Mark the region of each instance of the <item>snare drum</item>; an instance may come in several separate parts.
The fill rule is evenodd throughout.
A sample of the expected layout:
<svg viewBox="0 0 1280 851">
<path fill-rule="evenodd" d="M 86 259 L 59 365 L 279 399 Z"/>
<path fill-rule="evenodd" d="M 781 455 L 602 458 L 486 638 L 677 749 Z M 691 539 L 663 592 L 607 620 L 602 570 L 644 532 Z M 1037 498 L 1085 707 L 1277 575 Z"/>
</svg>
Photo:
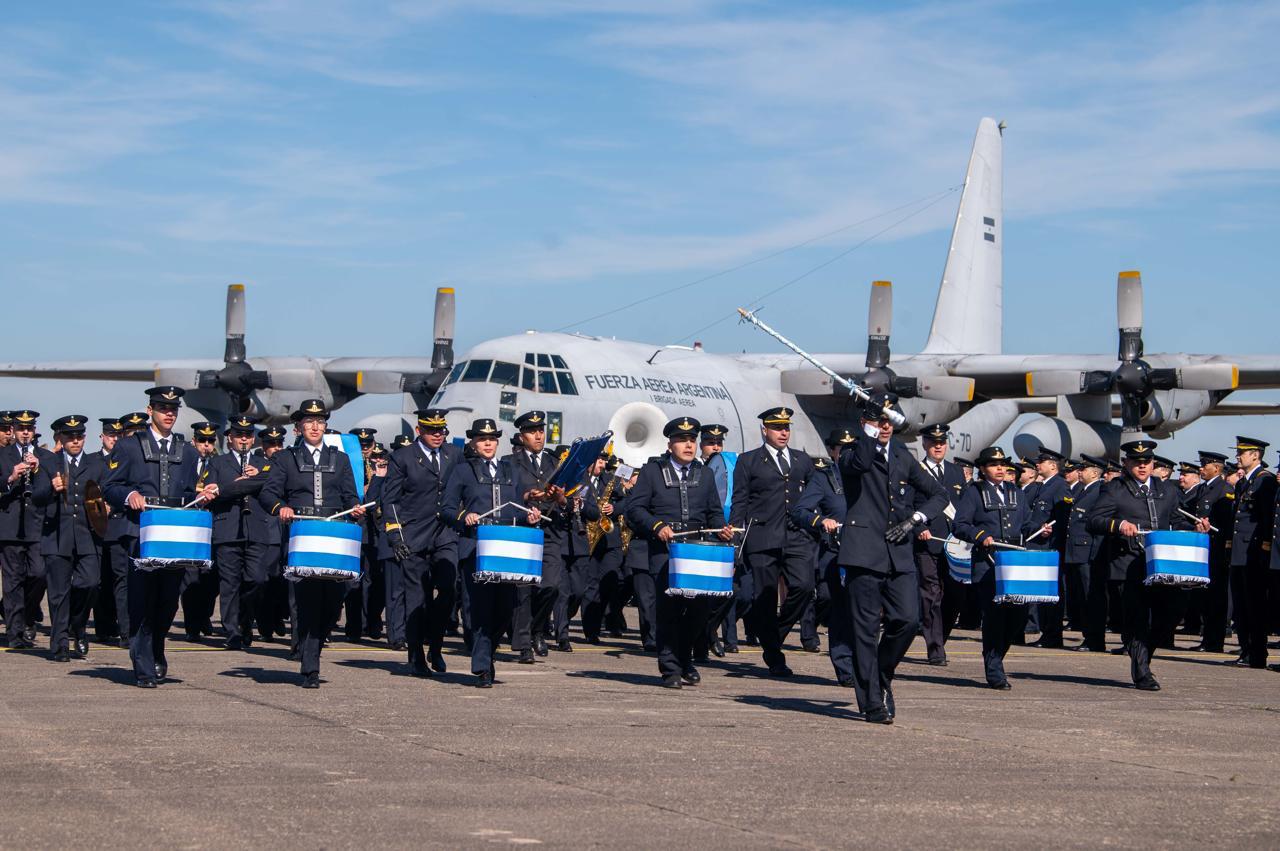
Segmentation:
<svg viewBox="0 0 1280 851">
<path fill-rule="evenodd" d="M 477 543 L 476 566 L 472 578 L 474 582 L 537 585 L 541 583 L 544 542 L 544 534 L 541 529 L 529 527 L 500 525 L 479 525 L 477 529 Z"/>
<path fill-rule="evenodd" d="M 734 558 L 735 549 L 729 545 L 694 542 L 676 542 L 669 545 L 669 580 L 667 594 L 673 596 L 696 597 L 704 596 L 717 597 L 731 596 L 733 592 Z"/>
<path fill-rule="evenodd" d="M 998 550 L 993 553 L 995 576 L 995 602 L 1008 604 L 1053 603 L 1058 602 L 1058 579 L 1059 557 L 1055 550 Z"/>
<path fill-rule="evenodd" d="M 150 508 L 141 512 L 139 520 L 139 557 L 133 560 L 136 567 L 141 570 L 198 568 L 205 571 L 212 567 L 212 516 L 208 511 L 195 509 L 190 510 Z"/>
<path fill-rule="evenodd" d="M 1209 582 L 1209 538 L 1207 534 L 1190 531 L 1165 531 L 1150 531 L 1143 537 L 1146 557 L 1146 573 L 1145 584 L 1192 588 L 1206 586 Z"/>
<path fill-rule="evenodd" d="M 943 545 L 951 578 L 961 584 L 968 585 L 972 583 L 972 544 L 956 538 L 948 537 Z"/>
<path fill-rule="evenodd" d="M 362 527 L 353 523 L 315 519 L 294 519 L 290 525 L 290 531 L 287 562 L 283 572 L 285 576 L 297 579 L 314 577 L 348 581 L 359 579 L 361 572 L 361 555 Z"/>
</svg>

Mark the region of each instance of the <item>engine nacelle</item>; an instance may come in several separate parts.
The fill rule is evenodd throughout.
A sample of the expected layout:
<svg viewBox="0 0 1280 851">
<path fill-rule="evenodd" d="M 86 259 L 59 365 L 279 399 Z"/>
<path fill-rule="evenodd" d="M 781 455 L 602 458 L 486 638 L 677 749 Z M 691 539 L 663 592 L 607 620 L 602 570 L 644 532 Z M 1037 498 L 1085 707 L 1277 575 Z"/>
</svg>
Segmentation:
<svg viewBox="0 0 1280 851">
<path fill-rule="evenodd" d="M 1177 389 L 1169 391 L 1156 391 L 1149 400 L 1154 408 L 1152 421 L 1148 422 L 1147 412 L 1144 411 L 1143 423 L 1149 435 L 1156 439 L 1167 439 L 1176 431 L 1185 427 L 1207 413 L 1213 406 L 1215 402 L 1210 391 L 1202 391 Z M 1225 393 L 1217 393 L 1220 398 Z M 1154 416 L 1158 413 L 1158 419 Z"/>
<path fill-rule="evenodd" d="M 1033 457 L 1041 446 L 1056 451 L 1070 458 L 1079 458 L 1082 453 L 1107 458 L 1118 458 L 1121 439 L 1121 426 L 1114 424 L 1041 416 L 1033 419 L 1021 428 L 1013 440 L 1014 451 L 1020 458 Z"/>
</svg>

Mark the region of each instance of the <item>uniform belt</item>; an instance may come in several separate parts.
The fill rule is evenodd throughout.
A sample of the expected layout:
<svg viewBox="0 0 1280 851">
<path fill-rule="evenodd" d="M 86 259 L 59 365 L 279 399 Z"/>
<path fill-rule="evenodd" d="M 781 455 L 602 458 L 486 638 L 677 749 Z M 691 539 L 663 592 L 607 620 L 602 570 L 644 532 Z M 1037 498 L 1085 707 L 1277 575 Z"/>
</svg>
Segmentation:
<svg viewBox="0 0 1280 851">
<path fill-rule="evenodd" d="M 513 519 L 494 519 L 486 518 L 479 523 L 479 525 L 510 526 L 520 525 L 518 521 Z"/>
<path fill-rule="evenodd" d="M 334 514 L 338 513 L 341 509 L 331 508 L 317 508 L 310 506 L 294 507 L 293 509 L 295 516 L 322 518 L 327 518 Z M 349 514 L 341 518 L 338 518 L 339 521 L 351 522 Z"/>
<path fill-rule="evenodd" d="M 180 497 L 153 497 L 147 496 L 145 500 L 147 507 L 154 507 L 179 508 L 186 504 L 186 500 Z"/>
</svg>

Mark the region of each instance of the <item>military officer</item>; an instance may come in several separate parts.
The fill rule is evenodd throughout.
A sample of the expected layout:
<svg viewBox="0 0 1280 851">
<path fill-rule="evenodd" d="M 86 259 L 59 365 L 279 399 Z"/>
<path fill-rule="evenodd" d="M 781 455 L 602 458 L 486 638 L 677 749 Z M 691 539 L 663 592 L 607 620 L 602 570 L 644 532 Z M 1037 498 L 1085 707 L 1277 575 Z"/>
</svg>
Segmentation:
<svg viewBox="0 0 1280 851">
<path fill-rule="evenodd" d="M 629 542 L 624 548 L 624 571 L 628 577 L 637 610 L 638 626 L 642 649 L 646 652 L 657 652 L 657 594 L 655 577 L 649 572 L 648 541 L 640 532 L 635 530 L 627 518 L 629 502 L 639 475 L 639 470 L 635 469 L 623 487 L 624 493 L 620 508 L 621 515 L 633 533 Z M 736 652 L 736 646 L 731 650 L 726 646 L 726 652 Z"/>
<path fill-rule="evenodd" d="M 199 642 L 202 636 L 213 634 L 212 618 L 218 592 L 218 576 L 216 564 L 212 570 L 188 568 L 181 593 L 181 604 L 185 631 L 188 641 Z M 192 425 L 192 443 L 197 453 L 197 487 L 212 482 L 212 467 L 217 454 L 218 426 L 211 422 L 197 422 Z"/>
<path fill-rule="evenodd" d="M 384 574 L 381 560 L 378 556 L 376 531 L 370 524 L 374 521 L 371 515 L 364 525 L 364 536 L 362 544 L 362 559 L 363 567 L 361 581 L 350 588 L 346 602 L 346 636 L 349 641 L 356 642 L 363 636 L 376 640 L 381 639 L 384 632 L 383 617 L 386 595 Z M 357 437 L 365 464 L 366 489 L 376 477 L 376 429 L 364 427 L 351 428 L 348 433 Z M 366 495 L 368 502 L 373 498 Z"/>
<path fill-rule="evenodd" d="M 601 515 L 589 482 L 589 470 L 584 472 L 578 488 L 567 495 L 563 508 L 566 515 L 562 539 L 562 562 L 560 576 L 560 591 L 553 609 L 553 627 L 557 651 L 572 652 L 569 629 L 571 619 L 577 612 L 585 596 L 589 593 L 594 567 L 587 544 L 586 524 L 598 521 Z M 568 447 L 558 447 L 557 456 L 562 457 Z"/>
<path fill-rule="evenodd" d="M 1220 653 L 1224 651 L 1229 593 L 1229 576 L 1230 550 L 1227 544 L 1231 538 L 1234 491 L 1223 474 L 1227 455 L 1211 451 L 1199 451 L 1201 484 L 1196 495 L 1195 506 L 1189 510 L 1198 517 L 1207 517 L 1212 527 L 1210 531 L 1209 583 L 1207 588 L 1195 596 L 1199 598 L 1199 611 L 1202 628 L 1202 641 L 1195 649 L 1205 652 Z"/>
<path fill-rule="evenodd" d="M 1079 463 L 1079 483 L 1068 514 L 1062 561 L 1062 571 L 1068 595 L 1068 620 L 1082 632 L 1082 643 L 1073 649 L 1105 653 L 1107 602 L 1106 584 L 1108 580 L 1107 567 L 1099 561 L 1103 538 L 1088 529 L 1088 520 L 1103 487 L 1102 476 L 1106 466 L 1105 460 L 1084 454 Z M 1079 606 L 1073 611 L 1073 601 L 1079 601 Z"/>
<path fill-rule="evenodd" d="M 132 560 L 137 557 L 140 513 L 150 505 L 176 509 L 190 502 L 199 492 L 202 503 L 217 497 L 216 484 L 197 485 L 197 451 L 172 431 L 184 391 L 174 386 L 158 386 L 146 391 L 150 401 L 148 411 L 152 425 L 133 436 L 117 442 L 102 489 L 109 506 L 126 513 L 127 527 L 124 537 Z M 185 571 L 164 569 L 143 570 L 131 562 L 128 580 L 130 636 L 130 655 L 138 687 L 154 688 L 168 676 L 164 641 L 175 616 Z"/>
<path fill-rule="evenodd" d="M 1138 690 L 1157 691 L 1161 688 L 1150 670 L 1152 647 L 1151 624 L 1152 618 L 1150 589 L 1145 585 L 1146 567 L 1141 535 L 1147 531 L 1171 529 L 1179 498 L 1176 488 L 1153 475 L 1155 441 L 1141 439 L 1122 444 L 1124 475 L 1104 486 L 1089 516 L 1088 525 L 1090 532 L 1106 536 L 1106 558 L 1111 578 L 1122 582 L 1122 599 L 1133 683 Z M 1207 531 L 1208 521 L 1203 519 L 1196 523 L 1197 531 Z"/>
<path fill-rule="evenodd" d="M 265 522 L 265 514 L 256 500 L 266 480 L 260 465 L 265 459 L 261 454 L 253 452 L 257 422 L 252 418 L 242 414 L 231 418 L 226 430 L 228 451 L 210 459 L 208 480 L 218 485 L 219 497 L 209 505 L 214 515 L 213 542 L 220 601 L 220 612 L 226 650 L 238 650 L 252 645 L 252 624 L 258 596 L 267 579 L 264 554 L 271 542 Z"/>
<path fill-rule="evenodd" d="M 14 435 L 12 411 L 0 411 L 0 450 L 13 443 Z"/>
<path fill-rule="evenodd" d="M 1152 475 L 1159 479 L 1167 481 L 1171 478 L 1176 467 L 1175 463 L 1171 460 L 1162 456 L 1156 456 L 1154 460 Z"/>
<path fill-rule="evenodd" d="M 477 551 L 477 527 L 483 522 L 487 524 L 536 526 L 542 518 L 538 507 L 518 508 L 506 503 L 521 502 L 520 476 L 511 458 L 496 459 L 498 441 L 502 433 L 492 418 L 476 419 L 466 434 L 470 444 L 446 483 L 440 516 L 460 535 L 457 544 L 460 570 L 467 585 L 471 626 L 471 668 L 479 688 L 491 688 L 495 682 L 494 652 L 498 639 L 511 622 L 516 596 L 512 584 L 475 582 Z"/>
<path fill-rule="evenodd" d="M 1230 556 L 1231 599 L 1240 643 L 1240 665 L 1255 668 L 1266 668 L 1269 625 L 1270 572 L 1277 488 L 1275 475 L 1264 467 L 1262 456 L 1269 444 L 1259 439 L 1237 436 L 1235 449 L 1241 476 L 1235 487 L 1231 527 Z"/>
<path fill-rule="evenodd" d="M 588 485 L 601 519 L 608 518 L 611 525 L 608 531 L 602 531 L 590 558 L 590 580 L 584 591 L 582 610 L 582 628 L 588 643 L 599 644 L 607 606 L 621 591 L 623 558 L 619 506 L 622 500 L 622 491 L 617 482 L 610 489 L 610 482 L 616 477 L 619 461 L 606 451 L 601 453 L 588 472 Z"/>
<path fill-rule="evenodd" d="M 302 440 L 296 447 L 275 454 L 258 498 L 262 507 L 286 525 L 298 517 L 326 517 L 351 509 L 349 516 L 358 521 L 363 520 L 364 510 L 360 505 L 350 465 L 340 450 L 323 444 L 330 412 L 323 400 L 311 399 L 303 402 L 290 417 L 301 426 Z M 302 680 L 302 688 L 317 689 L 320 685 L 319 668 L 321 649 L 333 619 L 347 593 L 347 583 L 323 577 L 306 577 L 294 582 Z"/>
<path fill-rule="evenodd" d="M 140 412 L 132 412 L 121 417 L 120 421 L 123 427 L 123 437 L 131 437 L 147 430 L 150 420 L 146 411 Z"/>
<path fill-rule="evenodd" d="M 695 454 L 700 425 L 696 419 L 683 417 L 667 422 L 663 432 L 668 441 L 668 452 L 645 464 L 627 502 L 627 518 L 630 525 L 649 542 L 649 573 L 655 580 L 657 622 L 658 665 L 663 687 L 678 689 L 684 684 L 695 685 L 702 680 L 693 662 L 693 644 L 704 633 L 707 620 L 706 597 L 669 596 L 669 545 L 678 533 L 716 529 L 721 541 L 732 541 L 733 531 L 724 520 L 723 506 L 713 480 Z"/>
<path fill-rule="evenodd" d="M 0 570 L 3 576 L 3 596 L 8 642 L 11 648 L 33 648 L 40 604 L 46 589 L 45 564 L 40 552 L 42 525 L 41 510 L 33 503 L 33 485 L 41 465 L 53 457 L 52 453 L 40 447 L 36 440 L 36 426 L 40 414 L 36 411 L 24 409 L 9 412 L 13 425 L 13 442 L 0 449 Z"/>
<path fill-rule="evenodd" d="M 912 549 L 913 536 L 946 507 L 948 499 L 939 481 L 926 473 L 900 440 L 895 439 L 889 411 L 896 408 L 897 398 L 892 394 L 877 393 L 863 405 L 861 436 L 840 454 L 839 465 L 845 477 L 848 510 L 842 528 L 838 563 L 845 571 L 853 632 L 854 686 L 859 708 L 869 723 L 891 724 L 896 713 L 891 686 L 894 673 L 919 628 L 919 591 Z M 917 500 L 917 491 L 925 495 L 924 501 Z"/>
<path fill-rule="evenodd" d="M 458 568 L 458 532 L 441 517 L 445 487 L 451 473 L 463 462 L 463 449 L 447 442 L 447 410 L 434 408 L 416 411 L 418 440 L 393 452 L 381 496 L 382 520 L 404 588 L 405 632 L 410 673 L 423 678 L 446 670 L 442 649 L 443 635 L 455 602 L 456 575 Z"/>
<path fill-rule="evenodd" d="M 266 576 L 266 584 L 260 592 L 255 616 L 261 637 L 267 640 L 284 633 L 284 619 L 290 616 L 290 584 L 282 575 L 283 555 L 287 550 L 287 542 L 278 517 L 268 514 L 255 497 L 249 503 L 254 525 L 260 522 L 264 530 L 264 544 L 259 575 Z M 265 474 L 270 472 L 273 457 L 283 450 L 288 431 L 280 426 L 271 426 L 259 432 L 260 450 L 252 454 L 249 463 L 257 467 L 265 485 Z"/>
<path fill-rule="evenodd" d="M 814 471 L 792 511 L 793 521 L 815 536 L 818 548 L 817 565 L 817 599 L 825 597 L 829 655 L 840 686 L 853 687 L 853 655 L 849 603 L 845 590 L 843 574 L 837 562 L 840 545 L 839 532 L 848 511 L 842 475 L 837 465 L 841 452 L 856 441 L 849 429 L 838 428 L 830 432 L 826 440 L 828 458 L 814 458 Z M 816 604 L 806 608 L 801 620 L 802 643 L 808 631 L 816 643 L 819 614 Z M 805 625 L 812 618 L 812 625 Z"/>
<path fill-rule="evenodd" d="M 1004 668 L 1004 659 L 1011 645 L 1021 636 L 1028 606 L 996 602 L 996 578 L 992 558 L 997 544 L 1019 545 L 1036 530 L 1046 530 L 1046 524 L 1039 524 L 1022 491 L 1002 478 L 1001 470 L 1009 458 L 998 445 L 983 449 L 977 461 L 982 478 L 968 486 L 959 502 L 954 523 L 956 536 L 975 545 L 972 557 L 972 581 L 982 604 L 982 646 L 985 677 L 989 687 L 999 690 L 1011 690 Z"/>
<path fill-rule="evenodd" d="M 412 436 L 404 434 L 399 434 L 394 436 L 390 442 L 388 449 L 392 453 L 401 448 L 412 445 L 415 439 Z"/>
<path fill-rule="evenodd" d="M 99 555 L 101 586 L 95 600 L 93 616 L 97 641 L 114 644 L 127 649 L 129 633 L 127 583 L 129 560 L 128 552 L 121 545 L 122 537 L 127 530 L 127 521 L 123 512 L 110 509 Z M 99 458 L 102 471 L 104 477 L 111 463 L 111 454 L 117 442 L 125 433 L 120 418 L 101 418 L 100 451 L 94 454 Z"/>
<path fill-rule="evenodd" d="M 1037 529 L 1046 526 L 1051 527 L 1029 544 L 1037 549 L 1056 550 L 1062 556 L 1072 501 L 1070 484 L 1060 472 L 1067 459 L 1060 453 L 1042 446 L 1035 458 L 1036 473 L 1040 483 L 1030 504 L 1030 517 Z M 1059 603 L 1041 603 L 1036 606 L 1041 635 L 1033 646 L 1056 649 L 1063 649 L 1063 600 L 1065 592 L 1064 573 L 1059 570 Z"/>
<path fill-rule="evenodd" d="M 751 572 L 755 595 L 749 611 L 754 633 L 758 636 L 770 676 L 791 677 L 781 645 L 814 593 L 814 544 L 807 531 L 794 523 L 790 513 L 814 470 L 811 458 L 802 451 L 790 447 L 792 409 L 782 406 L 760 412 L 762 447 L 740 454 L 733 472 L 732 501 L 729 526 L 746 529 L 741 551 L 746 568 Z M 779 612 L 778 587 L 780 578 L 785 580 L 787 591 Z"/>
<path fill-rule="evenodd" d="M 947 621 L 943 615 L 944 588 L 949 588 L 950 577 L 944 550 L 944 543 L 951 533 L 951 521 L 965 483 L 963 474 L 955 464 L 946 460 L 949 447 L 949 425 L 939 423 L 924 427 L 920 435 L 925 457 L 921 462 L 925 470 L 937 480 L 948 498 L 948 505 L 917 534 L 914 544 L 914 554 L 921 595 L 921 620 L 929 665 L 944 666 L 948 665 L 945 647 Z M 927 498 L 921 493 L 917 493 L 917 499 L 922 502 Z M 958 588 L 951 593 L 960 593 Z"/>
<path fill-rule="evenodd" d="M 562 554 L 568 529 L 567 501 L 562 494 L 548 493 L 548 484 L 558 465 L 556 457 L 545 449 L 546 433 L 546 414 L 542 410 L 526 411 L 515 419 L 517 445 L 506 458 L 514 469 L 521 502 L 526 505 L 537 504 L 546 520 L 542 526 L 544 534 L 543 575 L 541 584 L 537 587 L 521 586 L 516 589 L 516 600 L 512 629 L 512 649 L 519 652 L 519 663 L 533 664 L 535 655 L 546 656 L 548 652 L 546 637 L 550 631 L 550 619 L 560 593 L 563 558 Z"/>
<path fill-rule="evenodd" d="M 50 615 L 50 646 L 55 661 L 66 662 L 72 657 L 83 658 L 88 652 L 87 623 L 100 581 L 100 542 L 94 534 L 85 511 L 85 485 L 103 479 L 104 467 L 100 454 L 84 452 L 87 417 L 71 414 L 54 421 L 52 428 L 63 451 L 47 461 L 38 472 L 33 485 L 33 502 L 45 510 L 40 549 L 46 565 Z"/>
</svg>

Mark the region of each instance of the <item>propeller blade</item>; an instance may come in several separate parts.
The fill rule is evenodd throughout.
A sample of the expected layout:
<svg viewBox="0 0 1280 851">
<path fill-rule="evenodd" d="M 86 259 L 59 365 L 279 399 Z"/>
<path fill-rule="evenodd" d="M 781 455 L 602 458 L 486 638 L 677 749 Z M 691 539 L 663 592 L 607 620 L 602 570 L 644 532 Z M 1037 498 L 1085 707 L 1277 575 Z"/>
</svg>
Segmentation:
<svg viewBox="0 0 1280 851">
<path fill-rule="evenodd" d="M 454 355 L 452 345 L 454 339 L 455 319 L 455 293 L 452 287 L 437 288 L 434 312 L 434 343 L 431 366 L 433 370 L 449 370 L 453 365 Z"/>
<path fill-rule="evenodd" d="M 1071 395 L 1082 393 L 1084 389 L 1086 374 L 1079 371 L 1065 370 L 1045 370 L 1026 373 L 1026 387 L 1028 396 L 1048 396 Z"/>
<path fill-rule="evenodd" d="M 1199 364 L 1173 368 L 1152 369 L 1151 374 L 1152 387 L 1159 390 L 1180 389 L 1211 391 L 1237 389 L 1239 380 L 1238 367 L 1233 364 Z"/>
<path fill-rule="evenodd" d="M 974 392 L 974 380 L 970 378 L 947 376 L 921 376 L 916 379 L 917 383 L 916 395 L 920 398 L 937 401 L 956 402 L 967 402 L 972 401 Z"/>
<path fill-rule="evenodd" d="M 226 341 L 224 360 L 227 364 L 244 362 L 246 356 L 245 339 L 246 313 L 244 284 L 230 284 L 227 289 L 225 329 Z"/>
<path fill-rule="evenodd" d="M 873 281 L 868 312 L 868 338 L 865 364 L 868 369 L 874 369 L 885 366 L 890 360 L 889 338 L 891 332 L 892 310 L 892 285 L 890 281 Z"/>
<path fill-rule="evenodd" d="M 1117 320 L 1120 338 L 1119 352 L 1118 356 L 1121 361 L 1129 362 L 1143 356 L 1142 328 L 1143 324 L 1143 292 L 1140 271 L 1124 271 L 1119 274 L 1117 282 Z"/>
</svg>

